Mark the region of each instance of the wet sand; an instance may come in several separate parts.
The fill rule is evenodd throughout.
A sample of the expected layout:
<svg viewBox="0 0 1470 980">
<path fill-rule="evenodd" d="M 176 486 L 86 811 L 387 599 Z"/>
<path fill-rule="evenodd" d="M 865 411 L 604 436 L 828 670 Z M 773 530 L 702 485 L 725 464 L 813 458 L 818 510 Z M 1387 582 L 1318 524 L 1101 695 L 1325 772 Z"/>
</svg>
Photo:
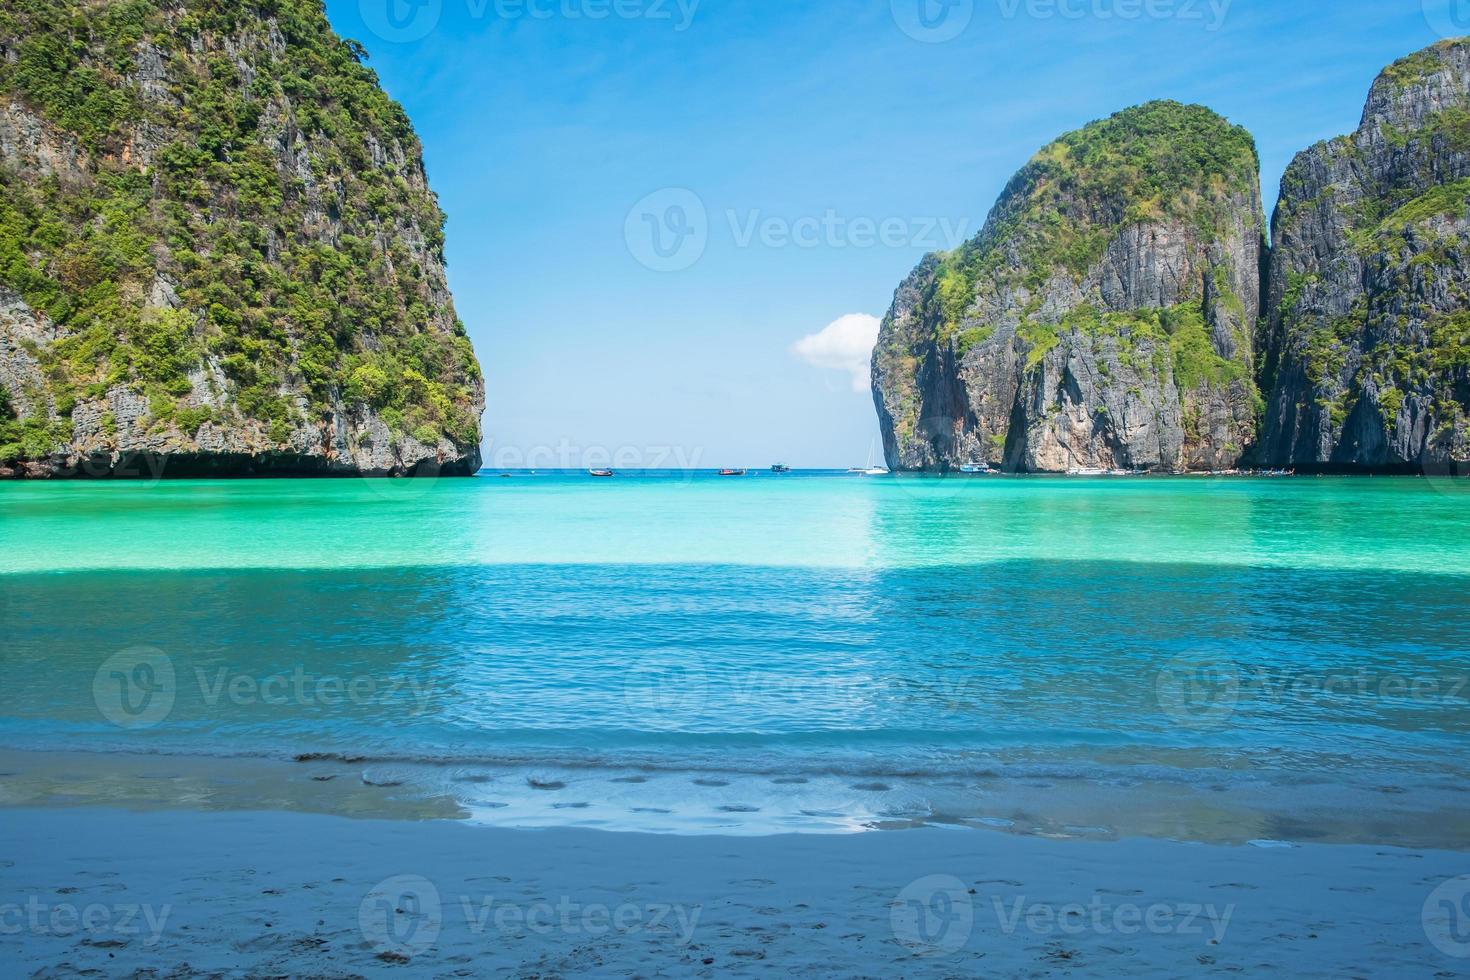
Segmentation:
<svg viewBox="0 0 1470 980">
<path fill-rule="evenodd" d="M 650 835 L 576 830 L 506 830 L 450 821 L 382 821 L 297 813 L 23 808 L 5 809 L 0 855 L 0 957 L 16 975 L 216 975 L 411 976 L 814 975 L 843 976 L 1252 975 L 1428 977 L 1470 975 L 1446 907 L 1431 898 L 1437 888 L 1470 871 L 1470 854 L 1353 845 L 1217 846 L 1157 840 L 1083 841 L 940 829 L 838 836 L 742 837 Z"/>
</svg>

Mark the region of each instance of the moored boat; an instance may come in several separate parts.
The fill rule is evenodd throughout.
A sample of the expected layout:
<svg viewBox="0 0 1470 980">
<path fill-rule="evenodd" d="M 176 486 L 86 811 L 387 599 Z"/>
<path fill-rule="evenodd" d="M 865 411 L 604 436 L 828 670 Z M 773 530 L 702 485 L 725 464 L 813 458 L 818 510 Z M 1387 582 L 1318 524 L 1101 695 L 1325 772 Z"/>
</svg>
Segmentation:
<svg viewBox="0 0 1470 980">
<path fill-rule="evenodd" d="M 598 478 L 609 478 L 615 476 L 615 471 L 608 469 L 590 469 L 588 472 L 590 476 Z"/>
<path fill-rule="evenodd" d="M 857 475 L 874 476 L 890 475 L 890 470 L 883 466 L 875 465 L 874 460 L 876 441 L 870 447 L 867 463 L 864 467 L 855 467 L 848 470 L 849 474 Z"/>
</svg>

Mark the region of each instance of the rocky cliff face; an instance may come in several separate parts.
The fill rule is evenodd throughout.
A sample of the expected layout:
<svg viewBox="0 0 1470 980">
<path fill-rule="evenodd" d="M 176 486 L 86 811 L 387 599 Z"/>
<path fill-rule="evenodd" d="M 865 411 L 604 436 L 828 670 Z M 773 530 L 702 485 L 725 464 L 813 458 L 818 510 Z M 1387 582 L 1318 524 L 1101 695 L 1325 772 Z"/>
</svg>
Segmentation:
<svg viewBox="0 0 1470 980">
<path fill-rule="evenodd" d="M 891 469 L 942 471 L 981 461 L 1013 471 L 1056 472 L 1095 467 L 1180 471 L 1232 467 L 1254 439 L 1258 402 L 1252 351 L 1259 304 L 1264 222 L 1255 149 L 1250 135 L 1206 109 L 1161 101 L 1132 109 L 1068 135 L 1042 150 L 1008 185 L 979 236 L 953 253 L 928 256 L 898 289 L 874 353 L 874 391 Z"/>
<path fill-rule="evenodd" d="M 1262 446 L 1264 460 L 1318 469 L 1370 468 L 1463 473 L 1470 458 L 1467 415 L 1470 411 L 1470 41 L 1444 42 L 1392 65 L 1374 83 L 1359 130 L 1352 135 L 1314 146 L 1298 156 L 1286 173 L 1275 221 L 1262 380 L 1269 394 Z"/>
<path fill-rule="evenodd" d="M 478 467 L 483 385 L 474 352 L 453 308 L 444 273 L 442 215 L 428 187 L 417 140 L 401 108 L 383 94 L 359 47 L 332 34 L 318 0 L 280 0 L 258 7 L 221 0 L 9 0 L 0 11 L 0 475 L 104 475 L 134 471 L 138 453 L 171 476 L 270 473 L 473 473 Z"/>
</svg>

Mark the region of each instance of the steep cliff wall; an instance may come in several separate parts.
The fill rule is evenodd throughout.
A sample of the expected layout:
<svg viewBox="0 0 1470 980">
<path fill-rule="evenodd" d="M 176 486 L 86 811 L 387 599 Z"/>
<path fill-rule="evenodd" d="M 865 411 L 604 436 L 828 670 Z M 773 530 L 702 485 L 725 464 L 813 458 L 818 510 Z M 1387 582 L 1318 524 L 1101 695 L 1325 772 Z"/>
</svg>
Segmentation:
<svg viewBox="0 0 1470 980">
<path fill-rule="evenodd" d="M 113 0 L 9 0 L 0 11 L 0 475 L 107 475 L 134 453 L 153 453 L 170 474 L 473 472 L 479 465 L 480 370 L 445 283 L 442 215 L 427 184 L 419 144 L 402 109 L 382 92 L 359 47 L 332 34 L 318 0 Z"/>
<path fill-rule="evenodd" d="M 1178 471 L 1232 467 L 1254 438 L 1259 401 L 1252 354 L 1258 311 L 1264 222 L 1255 147 L 1249 134 L 1202 107 L 1160 102 L 1133 108 L 1063 137 L 1043 150 L 1011 180 L 978 237 L 950 254 L 928 256 L 898 289 L 874 353 L 874 392 L 891 469 L 943 471 L 982 461 L 1014 471 L 1058 472 L 1093 467 Z"/>
<path fill-rule="evenodd" d="M 1315 146 L 1301 153 L 1286 172 L 1274 223 L 1267 325 L 1262 338 L 1264 386 L 1269 394 L 1260 456 L 1268 462 L 1320 469 L 1394 469 L 1412 471 L 1465 471 L 1470 455 L 1467 416 L 1470 412 L 1470 41 L 1442 43 L 1389 66 L 1373 85 L 1359 130 L 1354 134 Z"/>
</svg>

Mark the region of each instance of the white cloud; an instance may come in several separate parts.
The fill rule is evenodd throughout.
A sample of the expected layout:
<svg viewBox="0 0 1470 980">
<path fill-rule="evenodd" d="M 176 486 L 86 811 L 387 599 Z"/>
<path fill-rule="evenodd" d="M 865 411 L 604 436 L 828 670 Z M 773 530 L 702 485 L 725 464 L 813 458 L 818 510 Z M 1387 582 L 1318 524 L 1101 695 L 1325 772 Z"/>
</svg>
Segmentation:
<svg viewBox="0 0 1470 980">
<path fill-rule="evenodd" d="M 851 373 L 853 391 L 860 393 L 870 391 L 870 365 L 872 352 L 877 339 L 881 322 L 879 318 L 865 314 L 849 314 L 838 319 L 816 334 L 809 335 L 796 342 L 791 349 L 793 354 L 817 368 L 842 371 Z"/>
</svg>

